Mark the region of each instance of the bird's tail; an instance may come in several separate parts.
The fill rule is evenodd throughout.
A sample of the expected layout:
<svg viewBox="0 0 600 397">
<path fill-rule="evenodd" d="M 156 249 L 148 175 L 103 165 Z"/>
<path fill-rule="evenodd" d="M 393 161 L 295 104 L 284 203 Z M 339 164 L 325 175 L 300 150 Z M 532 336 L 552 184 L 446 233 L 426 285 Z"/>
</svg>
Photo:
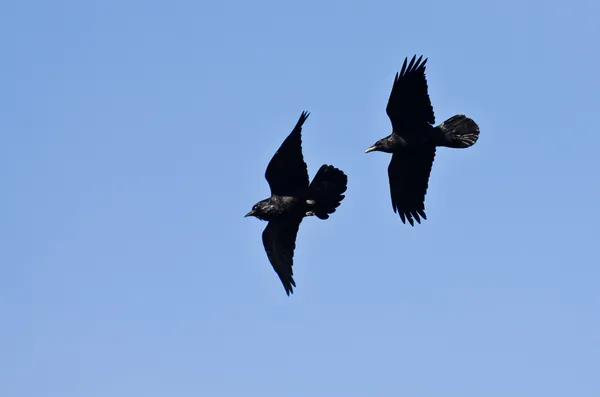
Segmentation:
<svg viewBox="0 0 600 397">
<path fill-rule="evenodd" d="M 436 128 L 440 133 L 437 145 L 440 146 L 444 146 L 454 148 L 467 148 L 473 145 L 478 139 L 480 131 L 478 125 L 471 119 L 464 115 L 455 115 L 437 126 Z"/>
<path fill-rule="evenodd" d="M 347 177 L 341 170 L 329 165 L 323 165 L 319 170 L 313 179 L 309 187 L 309 191 L 310 199 L 308 200 L 309 210 L 316 216 L 321 219 L 327 219 L 329 215 L 335 212 L 337 208 L 346 195 L 343 195 L 347 188 Z"/>
</svg>

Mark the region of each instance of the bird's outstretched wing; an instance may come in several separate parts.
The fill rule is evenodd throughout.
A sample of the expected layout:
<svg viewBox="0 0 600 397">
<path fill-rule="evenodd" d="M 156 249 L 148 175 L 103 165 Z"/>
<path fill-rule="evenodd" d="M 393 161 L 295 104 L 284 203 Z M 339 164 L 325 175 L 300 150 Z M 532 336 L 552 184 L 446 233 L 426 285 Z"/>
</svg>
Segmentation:
<svg viewBox="0 0 600 397">
<path fill-rule="evenodd" d="M 262 234 L 263 244 L 269 260 L 282 283 L 288 296 L 293 292 L 292 287 L 296 286 L 293 276 L 293 271 L 292 269 L 296 238 L 302 218 L 295 220 L 280 220 L 270 221 Z"/>
<path fill-rule="evenodd" d="M 391 199 L 394 212 L 398 212 L 404 224 L 408 218 L 409 223 L 414 226 L 413 218 L 419 223 L 421 222 L 420 217 L 426 219 L 424 203 L 431 171 L 435 155 L 436 149 L 435 145 L 424 145 L 420 146 L 400 149 L 393 154 L 388 168 L 388 172 L 390 187 Z"/>
<path fill-rule="evenodd" d="M 310 113 L 304 112 L 303 111 L 295 127 L 276 152 L 267 167 L 265 177 L 270 187 L 272 195 L 293 196 L 297 191 L 308 187 L 309 181 L 307 167 L 304 161 L 302 151 L 301 128 Z"/>
<path fill-rule="evenodd" d="M 400 73 L 396 75 L 386 109 L 386 112 L 391 121 L 394 132 L 401 135 L 408 133 L 421 131 L 429 125 L 433 125 L 435 121 L 433 109 L 430 101 L 425 73 L 425 66 L 427 59 L 421 62 L 422 56 L 415 61 L 416 55 L 414 55 L 407 67 L 407 62 L 408 58 L 405 59 Z"/>
</svg>

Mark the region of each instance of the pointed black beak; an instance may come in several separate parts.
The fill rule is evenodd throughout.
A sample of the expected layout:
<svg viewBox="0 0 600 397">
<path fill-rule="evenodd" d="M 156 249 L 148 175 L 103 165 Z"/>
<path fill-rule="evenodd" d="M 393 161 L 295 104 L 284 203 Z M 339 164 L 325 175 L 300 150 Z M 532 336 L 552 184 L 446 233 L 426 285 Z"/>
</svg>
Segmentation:
<svg viewBox="0 0 600 397">
<path fill-rule="evenodd" d="M 254 210 L 252 210 L 243 217 L 246 217 L 253 216 L 254 214 Z"/>
</svg>

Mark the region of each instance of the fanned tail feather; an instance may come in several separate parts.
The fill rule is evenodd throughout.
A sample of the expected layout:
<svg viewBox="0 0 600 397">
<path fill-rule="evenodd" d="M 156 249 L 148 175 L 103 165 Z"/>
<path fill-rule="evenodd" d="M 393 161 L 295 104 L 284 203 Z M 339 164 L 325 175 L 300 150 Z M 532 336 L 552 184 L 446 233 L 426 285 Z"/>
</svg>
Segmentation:
<svg viewBox="0 0 600 397">
<path fill-rule="evenodd" d="M 479 127 L 473 120 L 464 115 L 455 115 L 442 123 L 435 128 L 442 132 L 439 138 L 438 146 L 444 146 L 454 148 L 467 148 L 475 144 L 479 136 Z"/>
<path fill-rule="evenodd" d="M 319 170 L 315 176 L 309 187 L 310 203 L 309 209 L 316 216 L 321 219 L 328 219 L 330 214 L 334 213 L 346 195 L 342 194 L 347 190 L 347 176 L 340 170 L 330 165 L 324 164 Z"/>
</svg>

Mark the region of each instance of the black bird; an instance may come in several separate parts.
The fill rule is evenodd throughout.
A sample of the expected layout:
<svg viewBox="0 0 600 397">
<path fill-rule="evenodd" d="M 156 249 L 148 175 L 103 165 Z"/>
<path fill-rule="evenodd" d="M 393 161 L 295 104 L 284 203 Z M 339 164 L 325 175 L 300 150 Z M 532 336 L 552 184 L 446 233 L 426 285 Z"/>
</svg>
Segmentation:
<svg viewBox="0 0 600 397">
<path fill-rule="evenodd" d="M 415 61 L 416 54 L 407 66 L 408 58 L 405 58 L 401 71 L 396 75 L 386 109 L 392 125 L 392 134 L 379 140 L 372 146 L 366 149 L 366 153 L 377 151 L 392 153 L 392 158 L 388 170 L 392 205 L 394 212 L 398 212 L 403 224 L 407 220 L 414 227 L 414 220 L 421 224 L 421 218 L 426 219 L 424 202 L 437 145 L 453 148 L 466 148 L 471 146 L 477 141 L 479 134 L 479 127 L 473 120 L 463 115 L 455 115 L 434 128 L 435 119 L 428 92 L 425 70 L 426 59 L 421 63 L 422 56 Z"/>
<path fill-rule="evenodd" d="M 301 128 L 310 113 L 302 112 L 297 124 L 276 152 L 267 167 L 265 177 L 270 187 L 271 197 L 256 203 L 246 217 L 251 216 L 269 222 L 262 234 L 263 244 L 269 260 L 282 283 L 288 296 L 295 285 L 292 267 L 296 238 L 299 226 L 304 217 L 313 215 L 321 219 L 327 219 L 342 202 L 347 186 L 347 176 L 340 170 L 330 165 L 322 165 L 310 184 L 307 169 L 302 153 Z"/>
</svg>

